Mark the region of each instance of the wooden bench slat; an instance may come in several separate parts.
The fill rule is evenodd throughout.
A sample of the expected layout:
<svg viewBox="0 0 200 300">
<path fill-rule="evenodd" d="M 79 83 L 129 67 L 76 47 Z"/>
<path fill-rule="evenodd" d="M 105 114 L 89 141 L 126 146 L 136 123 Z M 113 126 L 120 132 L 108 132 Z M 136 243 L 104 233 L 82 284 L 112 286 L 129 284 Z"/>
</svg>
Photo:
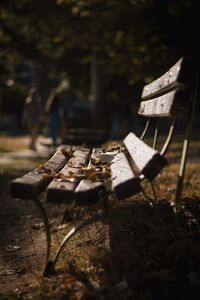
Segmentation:
<svg viewBox="0 0 200 300">
<path fill-rule="evenodd" d="M 145 143 L 141 140 L 134 134 L 133 133 L 129 133 L 123 141 L 126 148 L 130 156 L 136 167 L 140 173 L 145 175 L 149 180 L 153 180 L 154 177 L 160 172 L 163 167 L 167 165 L 167 161 L 163 156 L 162 157 L 158 151 L 152 148 Z"/>
<path fill-rule="evenodd" d="M 75 191 L 75 203 L 77 206 L 92 205 L 100 201 L 100 198 L 104 196 L 105 192 L 105 190 L 104 186 L 102 182 L 96 181 L 94 182 L 89 179 L 82 179 L 80 183 L 78 185 Z"/>
<path fill-rule="evenodd" d="M 80 180 L 76 178 L 76 175 L 80 173 L 81 168 L 86 165 L 90 151 L 88 148 L 83 148 L 75 151 L 72 157 L 60 172 L 63 175 L 59 178 L 56 178 L 51 182 L 47 188 L 46 199 L 49 202 L 64 203 L 69 204 L 73 202 L 74 198 L 74 191 Z M 68 179 L 70 181 L 67 181 L 67 177 L 72 177 Z M 65 182 L 65 178 L 66 176 L 66 180 Z"/>
<path fill-rule="evenodd" d="M 111 164 L 111 189 L 116 195 L 118 199 L 122 199 L 128 197 L 137 193 L 141 191 L 140 180 L 134 173 L 130 165 L 126 156 L 123 152 L 118 152 L 120 153 L 117 153 L 113 160 Z"/>
<path fill-rule="evenodd" d="M 182 57 L 182 58 L 178 60 L 176 64 L 172 67 L 163 75 L 156 80 L 147 85 L 143 88 L 142 97 L 142 99 L 150 99 L 154 97 L 178 88 L 183 89 L 184 89 L 191 80 L 190 76 L 191 72 L 189 72 L 190 67 L 191 69 L 191 65 L 189 62 L 188 58 Z"/>
<path fill-rule="evenodd" d="M 49 183 L 52 179 L 51 175 L 55 173 L 61 169 L 64 165 L 68 159 L 67 156 L 62 153 L 63 149 L 65 150 L 64 151 L 69 150 L 68 146 L 63 145 L 58 148 L 56 152 L 43 166 L 36 169 L 10 182 L 10 193 L 13 197 L 27 199 L 31 199 L 35 197 L 44 190 Z"/>
<path fill-rule="evenodd" d="M 75 201 L 76 205 L 80 205 L 82 206 L 87 205 L 91 205 L 99 201 L 105 194 L 105 188 L 102 182 L 98 181 L 93 181 L 89 179 L 82 179 L 80 183 L 78 185 L 75 190 Z M 98 159 L 102 151 L 102 149 L 98 148 L 94 148 L 92 151 L 90 162 L 89 161 L 88 168 L 96 167 L 92 164 L 92 159 L 96 160 L 97 159 Z"/>
<path fill-rule="evenodd" d="M 189 101 L 187 101 L 188 99 L 188 93 L 181 91 L 173 91 L 154 99 L 150 100 L 142 101 L 139 108 L 138 113 L 139 115 L 147 117 L 179 117 L 183 115 L 183 114 L 187 109 Z"/>
</svg>

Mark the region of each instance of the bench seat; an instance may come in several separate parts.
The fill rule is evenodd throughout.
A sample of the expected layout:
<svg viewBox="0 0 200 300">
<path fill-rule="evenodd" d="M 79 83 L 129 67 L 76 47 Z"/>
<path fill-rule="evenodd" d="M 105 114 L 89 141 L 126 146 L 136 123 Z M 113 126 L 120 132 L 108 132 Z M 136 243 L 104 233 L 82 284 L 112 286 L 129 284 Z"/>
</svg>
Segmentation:
<svg viewBox="0 0 200 300">
<path fill-rule="evenodd" d="M 52 180 L 52 176 L 62 168 L 65 164 L 67 160 L 67 156 L 65 155 L 66 149 L 69 150 L 69 146 L 60 146 L 57 150 L 55 154 L 43 165 L 41 165 L 32 171 L 28 173 L 23 176 L 16 179 L 11 182 L 10 187 L 10 192 L 13 197 L 17 198 L 28 199 L 32 199 L 42 192 L 51 181 Z"/>
<path fill-rule="evenodd" d="M 93 204 L 101 199 L 108 189 L 115 194 L 118 199 L 126 198 L 141 191 L 140 181 L 144 176 L 151 180 L 160 172 L 163 167 L 167 165 L 167 160 L 162 156 L 156 150 L 149 146 L 141 140 L 133 133 L 129 133 L 123 141 L 124 147 L 123 151 L 119 148 L 112 157 L 111 162 L 102 162 L 100 158 L 107 151 L 99 148 L 88 149 L 90 148 L 78 148 L 74 146 L 73 151 L 69 146 L 61 145 L 53 156 L 43 165 L 30 172 L 23 176 L 12 181 L 10 185 L 10 192 L 13 197 L 28 199 L 32 199 L 45 191 L 45 198 L 47 202 L 62 203 L 68 205 L 74 204 L 79 206 Z M 109 152 L 106 153 L 109 157 Z"/>
</svg>

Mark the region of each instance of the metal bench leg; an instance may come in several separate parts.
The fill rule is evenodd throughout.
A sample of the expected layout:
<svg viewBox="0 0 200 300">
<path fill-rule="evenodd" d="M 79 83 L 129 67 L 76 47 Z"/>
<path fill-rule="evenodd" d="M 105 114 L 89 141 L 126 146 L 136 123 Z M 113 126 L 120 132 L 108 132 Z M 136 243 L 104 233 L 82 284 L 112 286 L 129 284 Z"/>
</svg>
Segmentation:
<svg viewBox="0 0 200 300">
<path fill-rule="evenodd" d="M 196 74 L 196 76 L 194 90 L 191 101 L 191 104 L 189 109 L 189 113 L 187 126 L 184 140 L 182 153 L 180 167 L 179 171 L 178 178 L 176 193 L 176 199 L 175 197 L 176 205 L 178 205 L 179 207 L 180 203 L 181 195 L 183 187 L 185 171 L 187 160 L 189 148 L 190 139 L 191 135 L 192 128 L 194 117 L 196 101 L 197 101 L 198 89 L 198 74 Z"/>
<path fill-rule="evenodd" d="M 46 237 L 47 246 L 46 253 L 46 264 L 47 264 L 50 258 L 51 246 L 51 238 L 50 227 L 47 215 L 45 210 L 40 200 L 36 197 L 33 200 L 37 207 L 41 215 L 41 217 L 43 221 L 45 229 Z"/>
<path fill-rule="evenodd" d="M 46 276 L 53 274 L 55 271 L 55 265 L 57 261 L 62 250 L 67 243 L 78 231 L 82 229 L 88 225 L 92 224 L 98 221 L 103 221 L 105 214 L 104 212 L 100 212 L 94 216 L 84 221 L 71 229 L 64 238 L 61 243 L 53 260 L 48 261 L 45 269 L 43 275 Z"/>
</svg>

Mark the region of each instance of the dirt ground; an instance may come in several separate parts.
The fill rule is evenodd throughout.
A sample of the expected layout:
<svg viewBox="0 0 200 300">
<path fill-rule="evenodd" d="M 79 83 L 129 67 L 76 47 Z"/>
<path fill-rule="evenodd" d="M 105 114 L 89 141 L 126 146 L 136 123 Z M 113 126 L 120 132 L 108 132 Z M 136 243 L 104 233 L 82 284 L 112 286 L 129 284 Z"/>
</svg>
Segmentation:
<svg viewBox="0 0 200 300">
<path fill-rule="evenodd" d="M 54 290 L 54 285 L 59 283 L 64 280 L 69 281 L 69 289 L 71 290 L 71 285 L 74 281 L 78 285 L 77 289 L 81 289 L 81 293 L 83 293 L 84 284 L 75 277 L 84 277 L 81 280 L 92 283 L 94 286 L 99 284 L 99 278 L 93 279 L 96 275 L 91 275 L 94 268 L 99 268 L 101 276 L 103 271 L 100 260 L 95 266 L 92 260 L 100 257 L 108 246 L 107 225 L 98 224 L 90 228 L 80 237 L 80 233 L 74 240 L 69 252 L 66 250 L 62 256 L 61 261 L 61 266 L 58 265 L 58 269 L 62 268 L 61 272 L 51 278 L 44 279 L 41 275 L 44 265 L 46 246 L 46 242 L 44 228 L 38 213 L 32 202 L 14 199 L 8 195 L 9 181 L 21 174 L 17 172 L 14 174 L 1 174 L 0 179 L 0 193 L 1 197 L 0 208 L 0 234 L 1 238 L 0 247 L 0 299 L 61 299 L 60 291 L 56 291 L 58 287 Z M 61 222 L 62 218 L 63 207 L 54 207 L 50 205 L 47 209 L 50 216 L 51 230 L 53 233 L 53 248 L 57 245 L 63 235 L 77 222 L 89 216 L 88 212 L 82 210 L 81 214 L 74 211 L 64 224 Z M 81 274 L 85 270 L 90 276 L 86 274 L 87 279 Z M 67 261 L 70 261 L 70 265 L 67 265 Z M 61 287 L 61 294 L 63 293 Z M 68 256 L 67 260 L 65 256 Z"/>
<path fill-rule="evenodd" d="M 14 177 L 7 175 L 1 175 L 1 191 L 0 214 L 0 230 L 1 238 L 0 261 L 1 268 L 0 275 L 0 287 L 1 293 L 5 293 L 16 292 L 24 289 L 31 285 L 33 278 L 38 276 L 34 271 L 34 269 L 40 260 L 42 251 L 44 251 L 44 238 L 33 230 L 31 233 L 31 226 L 28 226 L 29 220 L 31 224 L 38 221 L 36 212 L 32 204 L 22 200 L 19 201 L 8 196 L 8 183 Z M 36 247 L 35 245 L 39 245 L 40 252 Z M 34 238 L 34 243 L 33 245 L 32 238 Z"/>
<path fill-rule="evenodd" d="M 76 236 L 65 249 L 58 262 L 55 275 L 45 278 L 40 275 L 44 264 L 46 244 L 44 230 L 38 213 L 32 202 L 25 200 L 17 200 L 9 196 L 9 182 L 31 168 L 44 158 L 33 159 L 28 165 L 22 163 L 18 156 L 17 161 L 2 165 L 0 177 L 0 299 L 75 299 L 79 300 L 88 299 L 166 299 L 170 297 L 174 299 L 197 299 L 200 295 L 200 237 L 199 233 L 200 211 L 200 180 L 199 143 L 193 146 L 192 159 L 188 166 L 181 210 L 176 214 L 171 204 L 174 196 L 176 179 L 174 175 L 177 170 L 177 164 L 173 162 L 174 156 L 178 151 L 175 146 L 170 155 L 172 164 L 163 171 L 156 181 L 155 186 L 160 202 L 144 200 L 144 195 L 138 195 L 119 203 L 111 198 L 111 210 L 108 223 L 91 226 Z M 75 224 L 86 218 L 93 213 L 93 209 L 67 211 L 65 222 L 61 223 L 64 206 L 45 205 L 50 219 L 53 240 L 52 247 L 54 252 L 65 233 Z M 26 144 L 21 143 L 20 151 L 26 149 Z M 152 196 L 152 191 L 146 186 L 147 193 Z M 23 165 L 23 169 L 20 168 L 19 164 Z"/>
</svg>

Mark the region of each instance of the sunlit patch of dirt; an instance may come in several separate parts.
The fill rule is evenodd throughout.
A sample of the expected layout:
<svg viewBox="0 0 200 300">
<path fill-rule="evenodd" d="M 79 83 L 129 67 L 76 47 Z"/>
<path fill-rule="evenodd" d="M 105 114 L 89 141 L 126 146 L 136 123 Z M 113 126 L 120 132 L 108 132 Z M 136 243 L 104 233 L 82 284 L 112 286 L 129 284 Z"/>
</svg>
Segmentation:
<svg viewBox="0 0 200 300">
<path fill-rule="evenodd" d="M 12 137 L 14 136 L 8 137 L 10 136 L 5 136 L 1 135 L 0 138 L 0 152 L 11 151 L 21 150 L 28 149 L 29 139 L 29 137 L 27 136 L 20 136 Z"/>
</svg>

